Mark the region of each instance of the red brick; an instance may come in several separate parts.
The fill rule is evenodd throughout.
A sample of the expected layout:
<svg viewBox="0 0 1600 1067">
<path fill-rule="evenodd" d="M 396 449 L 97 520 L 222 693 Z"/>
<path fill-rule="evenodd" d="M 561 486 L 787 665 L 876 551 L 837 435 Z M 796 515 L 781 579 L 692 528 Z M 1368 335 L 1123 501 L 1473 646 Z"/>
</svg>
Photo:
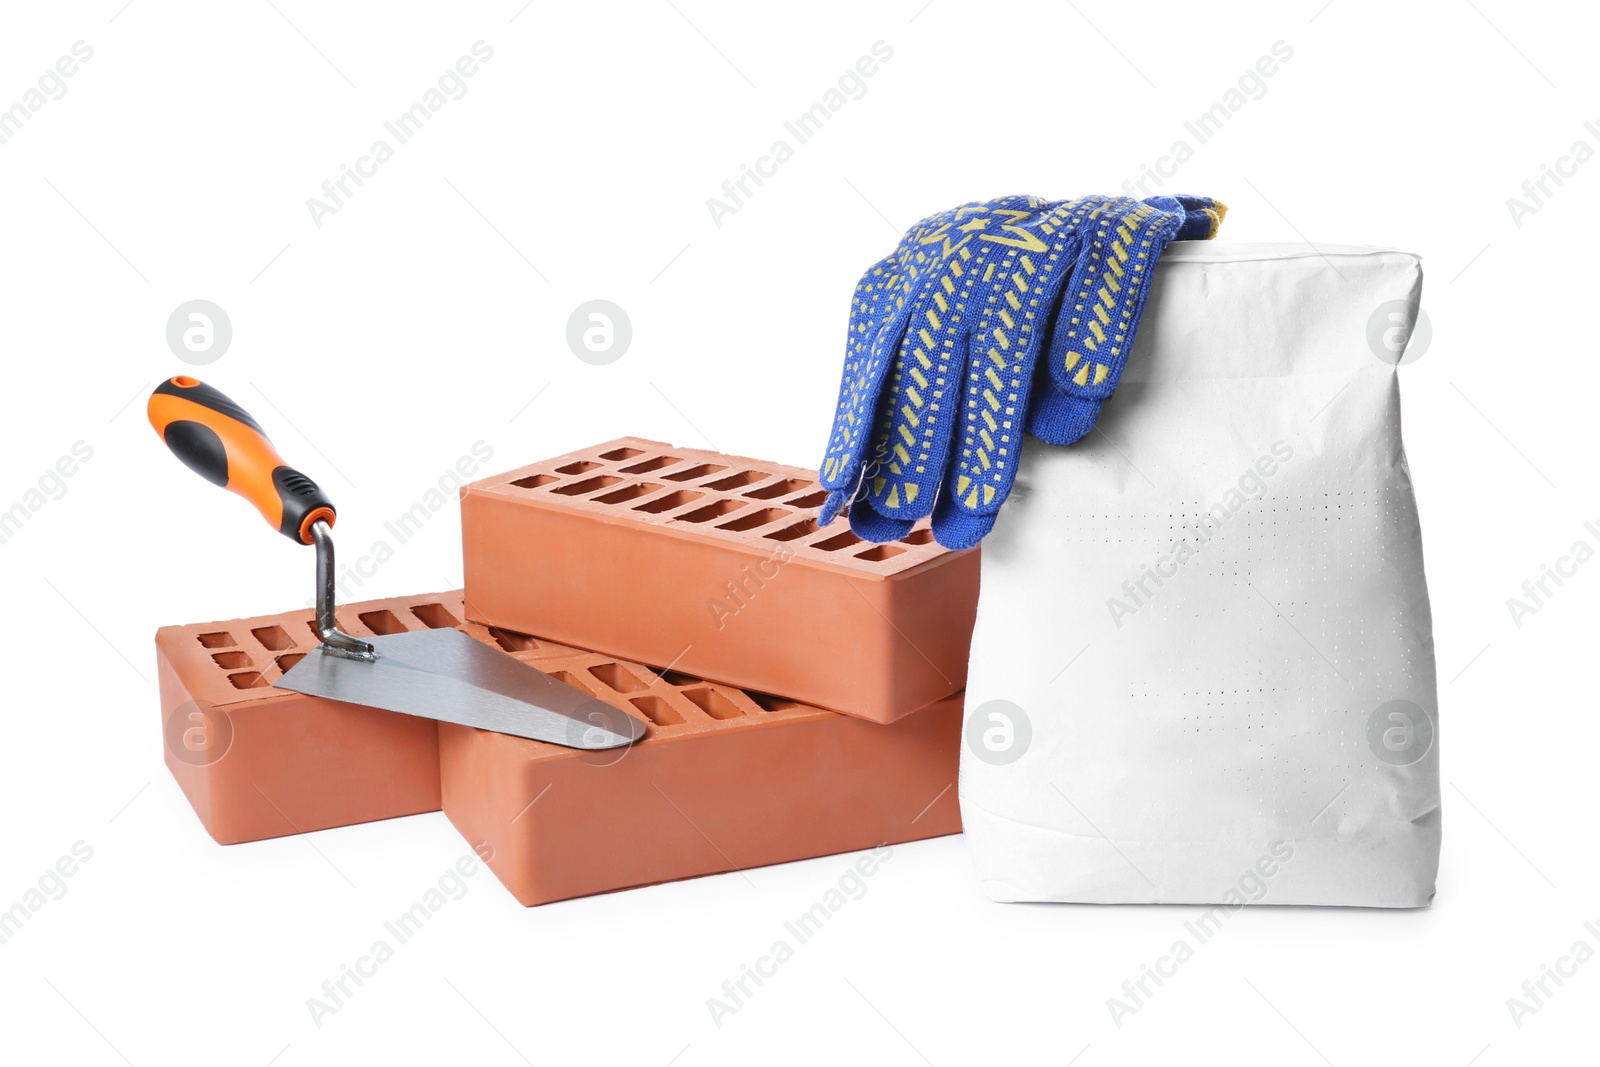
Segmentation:
<svg viewBox="0 0 1600 1067">
<path fill-rule="evenodd" d="M 527 905 L 960 832 L 956 791 L 962 712 L 959 693 L 887 726 L 599 654 L 537 645 L 521 650 L 525 638 L 501 633 L 501 647 L 648 723 L 647 737 L 627 749 L 587 752 L 445 723 L 439 726 L 443 810 L 469 843 L 490 855 L 489 866 L 519 901 Z M 487 629 L 469 625 L 467 632 L 489 640 Z"/>
<path fill-rule="evenodd" d="M 672 666 L 706 678 L 885 723 L 962 690 L 979 581 L 977 549 L 952 553 L 936 545 L 924 523 L 904 540 L 879 546 L 856 539 L 843 521 L 819 530 L 812 522 L 824 495 L 813 471 L 626 437 L 473 483 L 461 491 L 467 618 L 644 663 Z"/>
<path fill-rule="evenodd" d="M 224 845 L 435 810 L 440 808 L 437 724 L 432 720 L 313 697 L 272 687 L 297 658 L 316 649 L 311 610 L 255 618 L 161 628 L 156 639 L 166 763 L 210 835 Z M 367 618 L 386 630 L 396 623 L 407 631 L 458 622 L 463 614 L 459 592 L 371 601 L 339 608 L 340 626 L 359 637 L 375 633 Z"/>
</svg>

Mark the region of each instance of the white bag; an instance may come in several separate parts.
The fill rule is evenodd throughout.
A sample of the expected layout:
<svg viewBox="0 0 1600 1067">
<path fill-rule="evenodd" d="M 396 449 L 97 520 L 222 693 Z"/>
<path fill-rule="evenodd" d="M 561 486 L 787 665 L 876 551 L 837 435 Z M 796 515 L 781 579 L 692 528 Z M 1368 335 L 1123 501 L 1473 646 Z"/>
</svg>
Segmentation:
<svg viewBox="0 0 1600 1067">
<path fill-rule="evenodd" d="M 1418 516 L 1402 443 L 1396 361 L 1417 316 L 1422 272 L 1415 256 L 1386 249 L 1216 243 L 1174 243 L 1161 260 L 1130 361 L 1094 433 L 1067 449 L 1027 439 L 1012 495 L 982 548 L 982 586 L 971 656 L 959 791 L 965 831 L 983 888 L 994 900 L 1427 906 L 1434 894 L 1440 839 L 1435 667 Z"/>
</svg>

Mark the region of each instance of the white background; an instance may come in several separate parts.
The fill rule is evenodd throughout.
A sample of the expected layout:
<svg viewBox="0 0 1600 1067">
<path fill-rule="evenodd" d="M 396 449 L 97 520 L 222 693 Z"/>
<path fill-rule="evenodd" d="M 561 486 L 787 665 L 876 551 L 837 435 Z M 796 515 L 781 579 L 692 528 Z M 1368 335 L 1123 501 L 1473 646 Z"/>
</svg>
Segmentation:
<svg viewBox="0 0 1600 1067">
<path fill-rule="evenodd" d="M 1593 200 L 1600 163 L 1583 166 L 1518 226 L 1505 201 L 1593 132 L 1597 18 L 1574 5 L 1338 0 L 1208 5 L 897 2 L 775 5 L 655 0 L 624 4 L 314 5 L 301 0 L 101 0 L 0 13 L 0 108 L 13 104 L 79 39 L 94 55 L 0 150 L 0 317 L 8 379 L 0 510 L 18 502 L 78 440 L 94 455 L 0 550 L 7 675 L 0 763 L 0 908 L 11 906 L 78 840 L 94 855 L 0 952 L 0 1055 L 8 1062 L 248 1065 L 353 1062 L 1064 1064 L 1183 1062 L 1313 1064 L 1594 1062 L 1600 961 L 1587 964 L 1519 1029 L 1505 1002 L 1600 922 L 1592 817 L 1596 739 L 1593 657 L 1600 563 L 1590 563 L 1517 628 L 1505 603 L 1600 520 L 1594 472 Z M 705 1005 L 848 869 L 842 856 L 524 910 L 486 873 L 320 1029 L 305 1003 L 467 849 L 440 814 L 223 849 L 208 839 L 162 764 L 151 636 L 157 626 L 285 610 L 310 597 L 311 559 L 166 456 L 143 418 L 144 396 L 161 377 L 192 370 L 254 410 L 286 454 L 336 494 L 342 547 L 368 544 L 480 439 L 499 470 L 626 432 L 811 466 L 821 457 L 837 383 L 848 296 L 858 274 L 918 218 L 970 198 L 1119 192 L 1281 39 L 1294 54 L 1166 186 L 1227 200 L 1226 238 L 1390 244 L 1425 256 L 1432 349 L 1402 372 L 1407 441 L 1422 508 L 1440 668 L 1446 842 L 1436 904 L 1416 913 L 1249 909 L 1120 1029 L 1105 1003 L 1180 936 L 1192 908 L 992 905 L 978 895 L 960 836 L 897 848 L 868 889 L 720 1028 Z M 319 229 L 305 204 L 480 39 L 495 50 L 466 88 Z M 893 58 L 737 212 L 715 225 L 705 203 L 881 39 Z M 447 509 L 359 590 L 366 597 L 459 584 L 458 521 Z M 221 304 L 235 333 L 222 359 L 197 371 L 173 356 L 163 334 L 171 310 L 194 297 Z M 571 310 L 592 297 L 615 301 L 632 317 L 633 345 L 611 366 L 580 363 L 563 339 Z"/>
</svg>

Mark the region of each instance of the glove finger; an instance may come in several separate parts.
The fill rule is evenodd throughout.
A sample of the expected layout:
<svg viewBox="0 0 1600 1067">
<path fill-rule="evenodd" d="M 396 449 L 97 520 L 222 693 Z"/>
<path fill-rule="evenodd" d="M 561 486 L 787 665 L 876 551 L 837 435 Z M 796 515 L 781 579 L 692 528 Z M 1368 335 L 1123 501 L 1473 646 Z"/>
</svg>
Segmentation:
<svg viewBox="0 0 1600 1067">
<path fill-rule="evenodd" d="M 948 267 L 943 261 L 971 236 L 952 233 L 952 226 L 968 213 L 980 213 L 994 205 L 1009 207 L 1033 202 L 1031 198 L 1017 196 L 990 203 L 971 202 L 928 217 L 907 232 L 881 277 L 864 279 L 858 290 L 864 296 L 853 323 L 845 377 L 829 451 L 822 465 L 822 484 L 831 491 L 819 515 L 819 523 L 830 523 L 858 491 L 867 472 L 893 450 L 887 437 L 881 435 L 868 452 L 869 419 L 883 408 L 882 392 L 891 354 L 896 354 L 916 308 L 931 299 L 927 291 Z"/>
<path fill-rule="evenodd" d="M 854 533 L 866 540 L 879 543 L 899 540 L 911 532 L 917 520 L 897 518 L 881 515 L 864 495 L 857 498 L 850 508 L 850 527 Z"/>
<path fill-rule="evenodd" d="M 865 445 L 879 402 L 885 377 L 909 316 L 909 302 L 929 279 L 936 264 L 926 235 L 937 232 L 962 209 L 956 208 L 930 216 L 906 232 L 893 253 L 865 272 L 853 295 L 845 364 L 830 442 L 819 472 L 822 486 L 831 491 L 818 516 L 819 525 L 831 523 L 855 493 L 861 481 L 866 456 Z"/>
<path fill-rule="evenodd" d="M 1128 357 L 1158 258 L 1183 225 L 1183 216 L 1120 197 L 1109 209 L 1098 214 L 1068 285 L 1054 328 L 1047 360 L 1048 372 L 1037 375 L 1027 430 L 1048 443 L 1067 445 L 1088 433 L 1118 382 Z"/>
<path fill-rule="evenodd" d="M 971 338 L 961 404 L 960 439 L 933 514 L 935 538 L 948 547 L 970 547 L 988 532 L 1013 483 L 1038 356 L 1045 345 L 1049 323 L 1081 250 L 1083 226 L 1110 202 L 1104 198 L 1089 198 L 1059 207 L 1038 229 L 1044 238 L 1033 247 L 1010 247 L 997 265 L 996 279 Z"/>
<path fill-rule="evenodd" d="M 945 548 L 956 551 L 974 547 L 993 529 L 997 519 L 998 511 L 983 513 L 969 511 L 962 507 L 957 499 L 950 495 L 942 495 L 936 504 L 931 522 L 932 529 L 936 542 Z"/>
<path fill-rule="evenodd" d="M 1175 194 L 1148 197 L 1142 202 L 1157 208 L 1185 216 L 1184 220 L 1176 236 L 1175 240 L 1202 240 L 1214 238 L 1228 210 L 1226 205 L 1214 198 Z"/>
<path fill-rule="evenodd" d="M 1049 247 L 1039 234 L 1048 226 L 1047 240 L 1061 236 L 1056 226 L 1067 217 L 1062 205 L 1025 197 L 1011 197 L 961 209 L 944 234 L 943 269 L 919 295 L 882 401 L 874 441 L 874 461 L 867 470 L 862 492 L 875 514 L 909 522 L 931 513 L 943 480 L 960 416 L 961 381 L 967 373 L 968 338 L 1013 270 L 1002 265 L 1028 253 L 1042 257 Z"/>
<path fill-rule="evenodd" d="M 903 308 L 907 286 L 914 283 L 915 257 L 909 233 L 896 252 L 873 266 L 863 276 L 854 291 L 840 391 L 829 446 L 820 468 L 822 486 L 831 491 L 817 520 L 825 526 L 835 518 L 859 483 L 866 437 L 889 364 L 888 353 L 894 352 L 905 316 L 896 313 Z"/>
</svg>

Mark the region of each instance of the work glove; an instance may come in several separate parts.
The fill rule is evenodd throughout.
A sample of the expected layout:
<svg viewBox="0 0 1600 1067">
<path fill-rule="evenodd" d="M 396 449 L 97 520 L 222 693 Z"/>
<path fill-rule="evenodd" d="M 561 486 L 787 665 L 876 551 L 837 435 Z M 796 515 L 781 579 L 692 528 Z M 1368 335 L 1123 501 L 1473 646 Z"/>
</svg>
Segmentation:
<svg viewBox="0 0 1600 1067">
<path fill-rule="evenodd" d="M 963 205 L 923 220 L 906 233 L 893 253 L 868 270 L 855 289 L 840 396 L 820 482 L 830 492 L 817 521 L 826 526 L 849 505 L 851 528 L 866 540 L 902 539 L 930 511 L 935 539 L 947 548 L 970 548 L 989 532 L 1014 480 L 1023 429 L 1052 444 L 1069 444 L 1088 433 L 1121 376 L 1158 258 L 1172 240 L 1211 238 L 1227 208 L 1207 197 L 1153 197 L 1146 200 L 1095 196 L 1056 202 L 1018 196 Z"/>
</svg>

